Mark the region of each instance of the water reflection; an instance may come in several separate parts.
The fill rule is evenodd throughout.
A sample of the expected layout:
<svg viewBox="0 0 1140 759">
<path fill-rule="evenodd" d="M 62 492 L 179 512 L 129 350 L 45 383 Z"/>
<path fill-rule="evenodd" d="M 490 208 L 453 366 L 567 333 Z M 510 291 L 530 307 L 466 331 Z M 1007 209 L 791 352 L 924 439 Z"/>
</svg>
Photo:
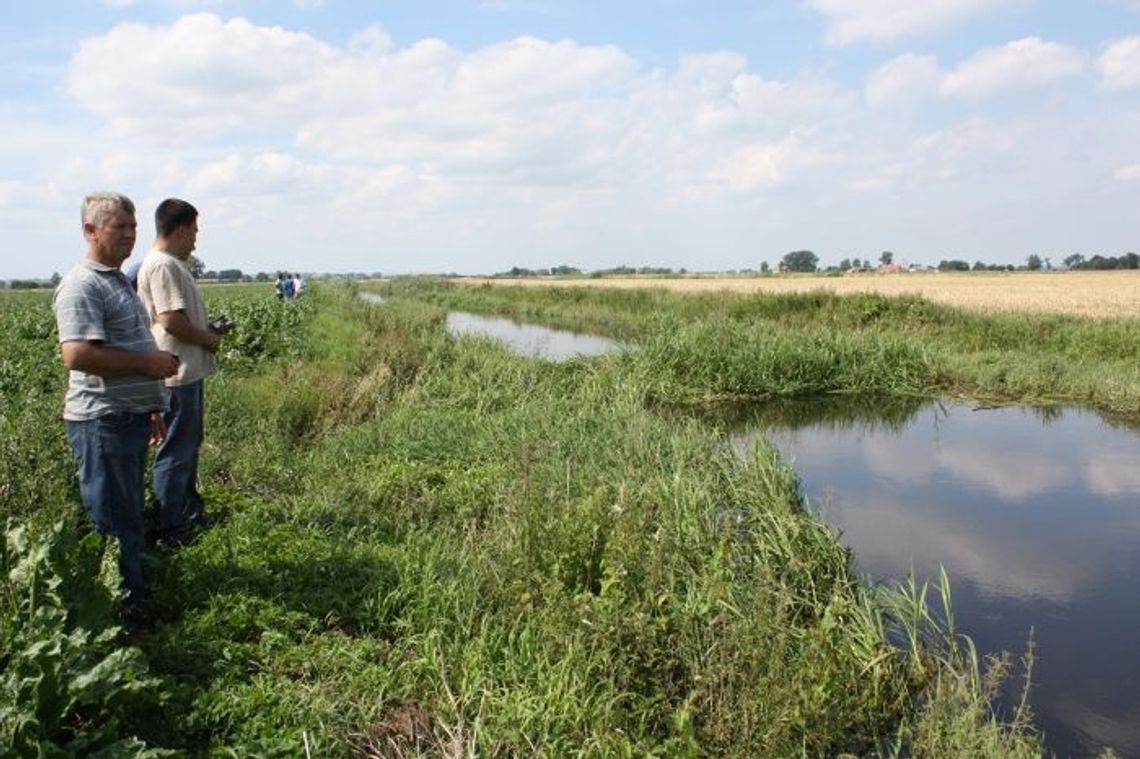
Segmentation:
<svg viewBox="0 0 1140 759">
<path fill-rule="evenodd" d="M 1121 756 L 1140 757 L 1140 660 L 1134 653 L 1133 631 L 1140 625 L 1140 466 L 1140 434 L 1081 410 L 979 409 L 961 404 L 868 399 L 848 405 L 840 401 L 717 410 L 716 420 L 733 429 L 732 443 L 742 449 L 764 434 L 796 466 L 811 506 L 843 532 L 861 571 L 880 579 L 901 578 L 912 570 L 921 578 L 935 577 L 941 564 L 952 575 L 956 620 L 984 651 L 1023 651 L 1032 627 L 1038 645 L 1033 702 L 1048 747 L 1060 756 L 1092 756 L 1104 745 L 1112 745 Z"/>
<path fill-rule="evenodd" d="M 482 316 L 463 312 L 449 312 L 446 317 L 447 328 L 452 335 L 473 335 L 489 337 L 504 342 L 510 350 L 521 355 L 533 356 L 555 361 L 561 361 L 577 356 L 595 356 L 623 349 L 621 344 L 608 338 L 549 328 L 537 325 L 517 323 L 508 319 Z"/>
</svg>

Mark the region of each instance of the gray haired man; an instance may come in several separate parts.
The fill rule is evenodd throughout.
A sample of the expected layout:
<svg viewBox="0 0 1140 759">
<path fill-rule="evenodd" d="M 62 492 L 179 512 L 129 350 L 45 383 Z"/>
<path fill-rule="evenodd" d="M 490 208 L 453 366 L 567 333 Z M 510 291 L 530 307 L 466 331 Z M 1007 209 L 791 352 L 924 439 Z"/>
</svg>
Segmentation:
<svg viewBox="0 0 1140 759">
<path fill-rule="evenodd" d="M 69 440 L 78 466 L 81 497 L 95 532 L 118 539 L 120 546 L 119 568 L 128 591 L 128 608 L 136 611 L 145 594 L 141 557 L 143 527 L 144 475 L 148 443 L 157 445 L 166 435 L 162 414 L 168 403 L 162 380 L 178 372 L 179 357 L 156 347 L 146 310 L 120 268 L 134 247 L 137 229 L 134 204 L 125 196 L 115 193 L 94 193 L 82 203 L 82 226 L 87 245 L 87 256 L 61 279 L 53 301 L 63 361 L 70 373 L 64 415 Z"/>
</svg>

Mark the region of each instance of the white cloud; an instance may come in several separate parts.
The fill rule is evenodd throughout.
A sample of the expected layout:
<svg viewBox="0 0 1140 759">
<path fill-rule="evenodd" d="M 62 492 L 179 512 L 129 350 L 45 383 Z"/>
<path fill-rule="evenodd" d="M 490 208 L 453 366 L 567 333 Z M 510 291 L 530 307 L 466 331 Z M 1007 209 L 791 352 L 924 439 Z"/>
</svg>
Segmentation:
<svg viewBox="0 0 1140 759">
<path fill-rule="evenodd" d="M 1110 92 L 1140 86 L 1140 34 L 1114 41 L 1100 57 L 1097 63 L 1101 76 L 1101 87 Z"/>
<path fill-rule="evenodd" d="M 4 208 L 13 205 L 23 189 L 22 183 L 15 180 L 0 180 L 0 208 Z"/>
<path fill-rule="evenodd" d="M 882 190 L 889 188 L 901 177 L 905 174 L 906 168 L 905 164 L 899 163 L 894 163 L 873 174 L 856 178 L 849 183 L 850 188 L 860 192 L 866 192 Z"/>
<path fill-rule="evenodd" d="M 881 65 L 869 76 L 865 91 L 866 98 L 871 105 L 878 106 L 899 103 L 914 103 L 925 99 L 938 92 L 943 80 L 943 75 L 934 56 L 925 55 L 903 54 Z"/>
<path fill-rule="evenodd" d="M 1140 163 L 1135 163 L 1122 166 L 1116 169 L 1113 174 L 1114 179 L 1121 181 L 1140 181 Z"/>
<path fill-rule="evenodd" d="M 429 38 L 397 51 L 380 28 L 368 28 L 353 37 L 346 50 L 332 47 L 304 35 L 198 13 L 163 29 L 126 24 L 84 44 L 72 62 L 69 86 L 81 103 L 106 120 L 113 132 L 157 140 L 182 137 L 257 134 L 265 124 L 292 133 L 295 145 L 333 162 L 359 162 L 453 182 L 477 176 L 480 182 L 534 186 L 659 182 L 671 176 L 677 191 L 692 183 L 721 182 L 740 192 L 772 187 L 825 159 L 826 153 L 806 136 L 812 125 L 851 106 L 853 98 L 824 77 L 809 73 L 788 82 L 769 80 L 748 72 L 746 59 L 732 52 L 685 56 L 674 72 L 639 72 L 636 63 L 619 48 L 524 37 L 466 52 Z M 233 155 L 211 165 L 200 181 L 221 179 Z M 127 79 L 128 67 L 138 84 L 127 89 L 104 84 Z"/>
<path fill-rule="evenodd" d="M 1087 65 L 1087 55 L 1077 48 L 1053 42 L 1047 42 L 1035 37 L 1028 37 L 1010 42 L 1003 46 L 983 49 L 962 63 L 945 77 L 942 88 L 945 93 L 965 97 L 985 97 L 1003 93 L 1044 88 L 1062 79 L 1079 75 Z"/>
<path fill-rule="evenodd" d="M 235 127 L 257 123 L 277 123 L 313 103 L 319 93 L 314 90 L 313 72 L 336 64 L 337 51 L 307 35 L 276 28 L 258 27 L 239 17 L 225 23 L 215 15 L 204 13 L 185 16 L 166 29 L 123 23 L 105 35 L 85 41 L 71 61 L 67 78 L 70 92 L 85 108 L 105 119 L 114 132 L 124 134 L 152 134 L 168 139 L 216 135 Z"/>
<path fill-rule="evenodd" d="M 1088 55 L 1078 48 L 1030 37 L 1012 41 L 1004 45 L 981 50 L 962 62 L 952 71 L 944 72 L 933 55 L 904 54 L 883 63 L 869 75 L 863 92 L 867 102 L 874 107 L 905 105 L 916 106 L 935 96 L 978 99 L 1009 93 L 1044 89 L 1065 79 L 1080 75 L 1088 66 Z"/>
<path fill-rule="evenodd" d="M 971 19 L 1022 8 L 1029 4 L 1030 0 L 913 0 L 805 0 L 807 5 L 826 17 L 828 21 L 827 39 L 830 43 L 847 44 L 863 40 L 882 42 L 918 35 L 939 33 Z"/>
<path fill-rule="evenodd" d="M 277 152 L 263 152 L 248 157 L 238 154 L 231 154 L 219 160 L 202 165 L 193 171 L 187 182 L 187 188 L 193 194 L 205 196 L 233 196 L 246 198 L 269 195 L 300 199 L 314 191 L 321 185 L 322 169 L 318 166 L 303 164 L 291 155 Z"/>
<path fill-rule="evenodd" d="M 352 35 L 349 41 L 349 50 L 355 53 L 380 55 L 390 52 L 392 48 L 392 39 L 379 25 L 371 25 Z"/>
<path fill-rule="evenodd" d="M 725 181 L 732 190 L 739 192 L 750 192 L 760 188 L 769 188 L 782 184 L 792 176 L 835 159 L 810 143 L 810 134 L 805 131 L 799 131 L 776 143 L 760 143 L 743 146 L 735 150 L 711 175 L 713 179 Z"/>
</svg>

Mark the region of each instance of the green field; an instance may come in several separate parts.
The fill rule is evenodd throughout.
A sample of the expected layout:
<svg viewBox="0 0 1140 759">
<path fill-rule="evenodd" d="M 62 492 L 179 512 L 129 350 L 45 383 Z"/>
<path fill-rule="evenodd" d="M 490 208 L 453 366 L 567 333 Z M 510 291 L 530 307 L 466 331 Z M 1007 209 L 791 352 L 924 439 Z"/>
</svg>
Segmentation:
<svg viewBox="0 0 1140 759">
<path fill-rule="evenodd" d="M 950 628 L 940 589 L 870 587 L 853 574 L 852 558 L 831 530 L 804 512 L 794 472 L 763 444 L 742 465 L 716 428 L 667 411 L 725 399 L 840 393 L 914 396 L 955 395 L 990 401 L 1078 401 L 1130 419 L 1140 411 L 1140 331 L 1135 320 L 1091 323 L 1057 317 L 977 317 L 917 299 L 861 295 L 683 296 L 657 292 L 536 291 L 459 287 L 414 278 L 383 285 L 383 306 L 362 305 L 350 285 L 317 284 L 303 304 L 278 304 L 260 288 L 208 287 L 209 310 L 236 317 L 240 328 L 207 390 L 207 433 L 202 472 L 208 504 L 219 523 L 192 546 L 147 557 L 154 590 L 150 627 L 125 647 L 115 634 L 109 565 L 82 536 L 82 510 L 59 415 L 65 380 L 46 294 L 0 295 L 0 327 L 10 339 L 0 360 L 0 498 L 10 518 L 0 588 L 0 755 L 147 756 L 166 750 L 217 757 L 488 756 L 830 757 L 834 756 L 1029 757 L 1043 754 L 1024 710 L 997 721 L 987 703 L 1009 661 L 984 660 Z M 450 337 L 443 321 L 453 307 L 594 332 L 638 343 L 636 352 L 560 363 L 515 357 L 493 341 Z"/>
</svg>

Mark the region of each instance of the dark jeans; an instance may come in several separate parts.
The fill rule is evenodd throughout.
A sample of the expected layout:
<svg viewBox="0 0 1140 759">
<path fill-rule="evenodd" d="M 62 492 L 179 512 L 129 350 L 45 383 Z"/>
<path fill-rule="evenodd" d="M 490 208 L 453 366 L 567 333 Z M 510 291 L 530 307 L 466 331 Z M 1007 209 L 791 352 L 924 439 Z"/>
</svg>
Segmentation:
<svg viewBox="0 0 1140 759">
<path fill-rule="evenodd" d="M 119 568 L 128 590 L 128 603 L 138 603 L 146 596 L 141 557 L 143 525 L 144 477 L 150 430 L 149 415 L 145 413 L 111 413 L 90 421 L 66 421 L 67 435 L 77 462 L 81 495 L 87 513 L 95 531 L 102 535 L 116 537 L 120 544 Z"/>
<path fill-rule="evenodd" d="M 153 484 L 157 502 L 155 518 L 157 535 L 161 539 L 177 538 L 184 534 L 189 525 L 205 521 L 204 503 L 196 488 L 200 447 L 203 440 L 204 398 L 204 382 L 200 381 L 170 388 L 170 409 L 165 415 L 167 430 L 166 439 L 156 452 L 153 471 Z"/>
</svg>

